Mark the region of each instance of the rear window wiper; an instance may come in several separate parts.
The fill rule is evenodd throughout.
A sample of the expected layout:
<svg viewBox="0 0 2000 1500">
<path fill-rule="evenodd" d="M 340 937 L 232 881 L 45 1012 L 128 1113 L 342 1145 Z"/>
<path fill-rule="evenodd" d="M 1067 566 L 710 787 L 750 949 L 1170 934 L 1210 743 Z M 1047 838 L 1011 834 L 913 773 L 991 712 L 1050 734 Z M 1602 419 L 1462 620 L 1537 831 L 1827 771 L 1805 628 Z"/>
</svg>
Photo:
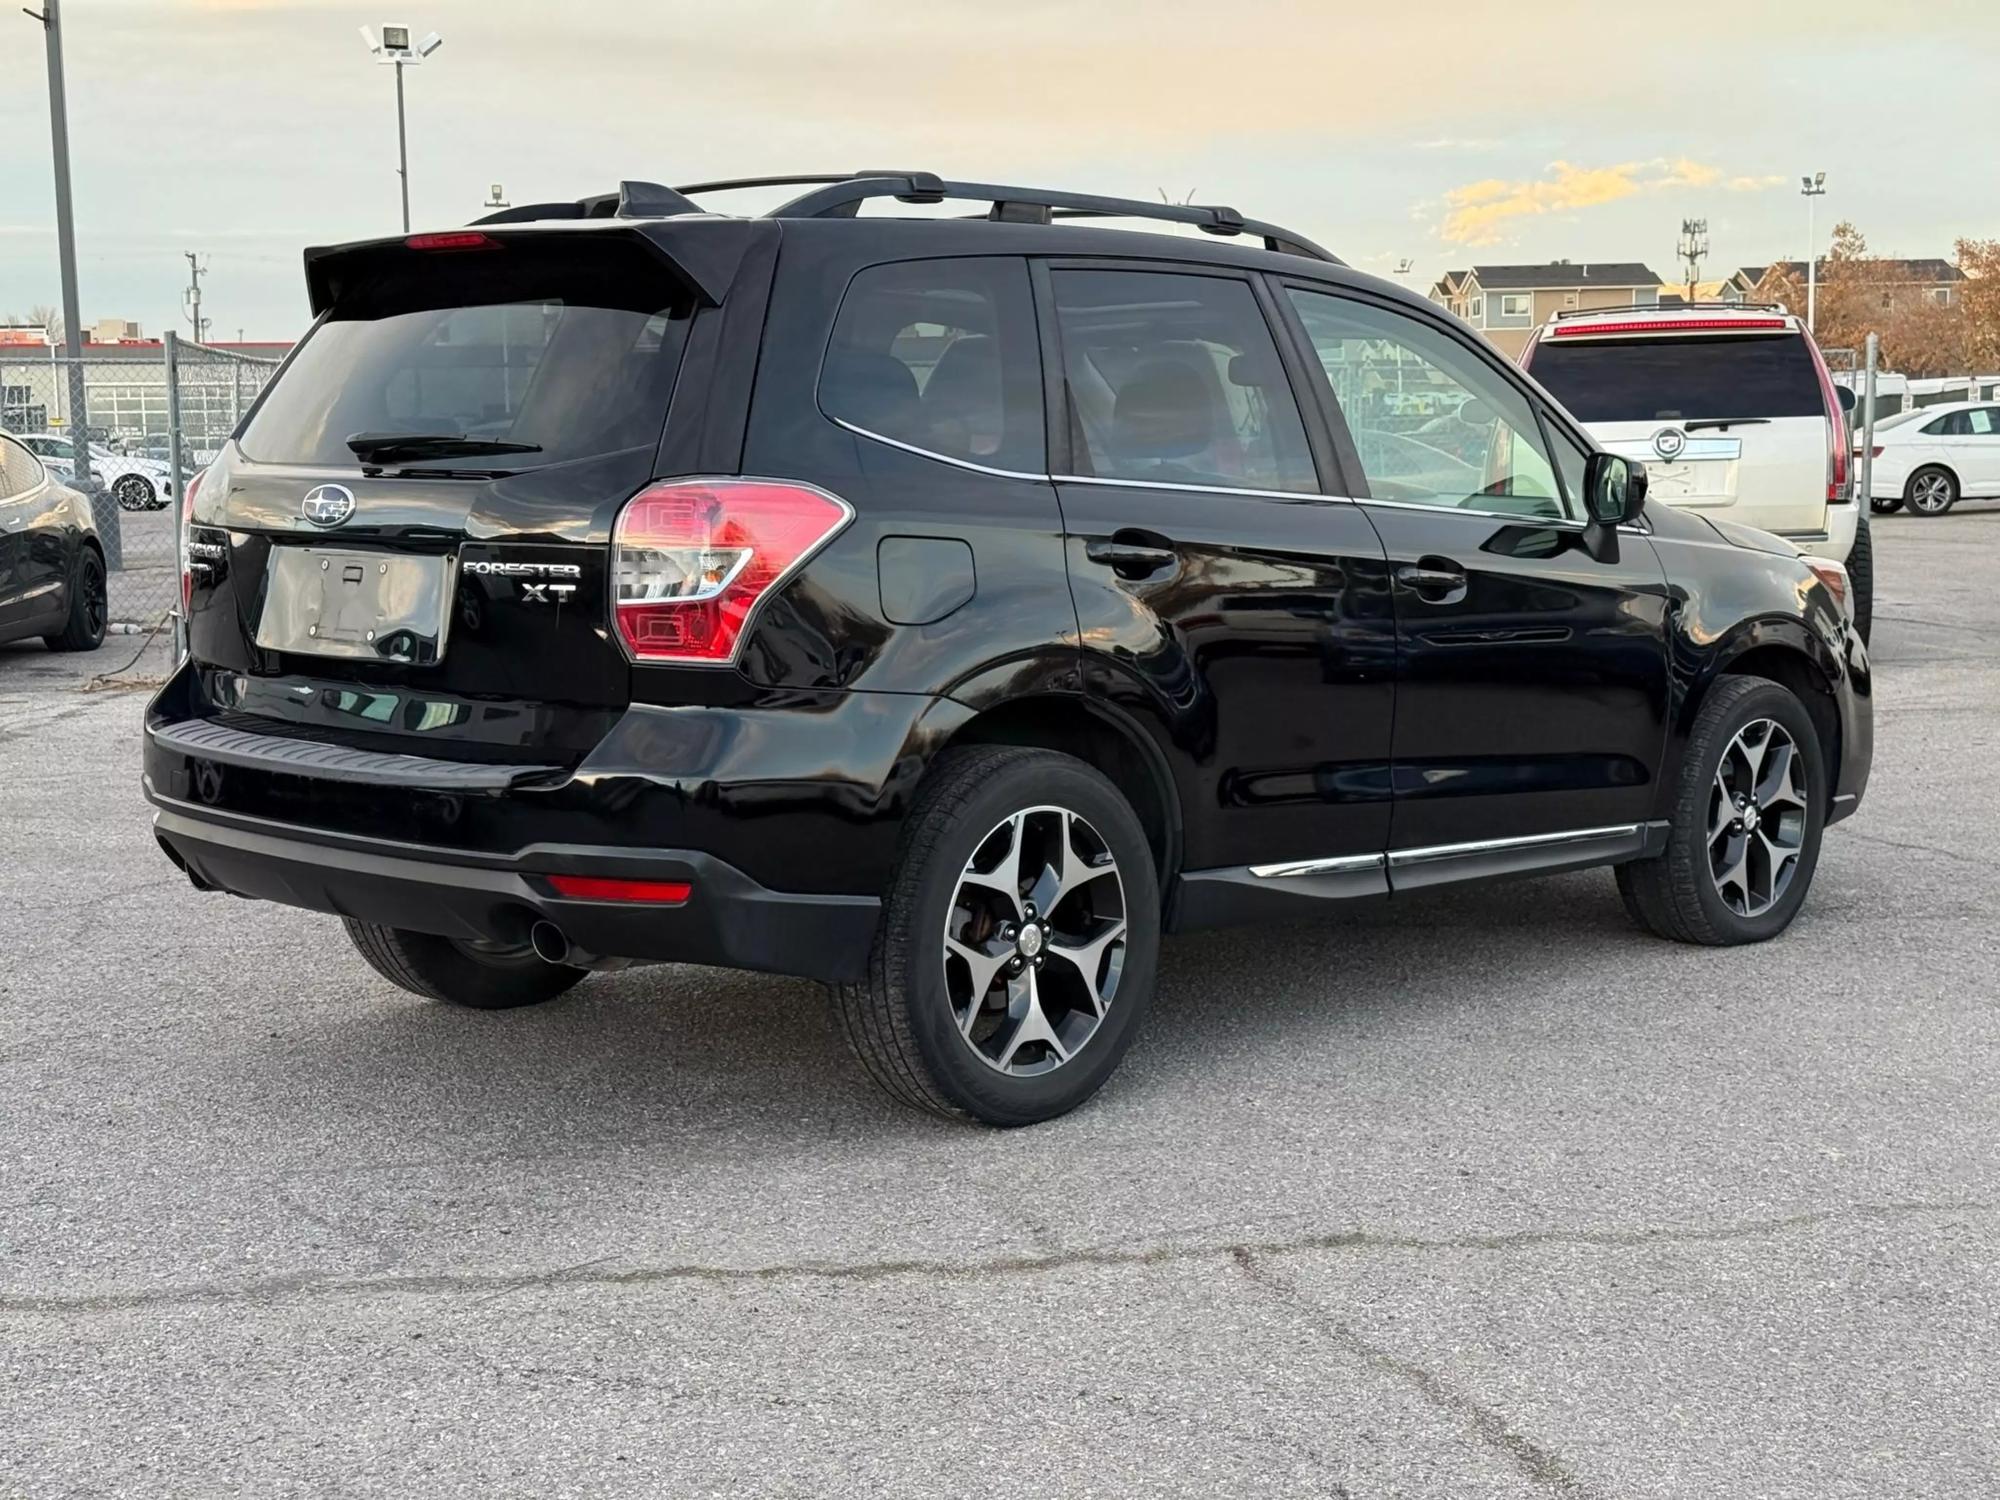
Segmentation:
<svg viewBox="0 0 2000 1500">
<path fill-rule="evenodd" d="M 347 438 L 346 444 L 364 463 L 381 464 L 434 458 L 541 452 L 541 445 L 471 437 L 462 434 L 415 433 L 360 433 Z"/>
<path fill-rule="evenodd" d="M 1683 431 L 1690 432 L 1707 429 L 1727 429 L 1733 426 L 1746 425 L 1768 425 L 1771 419 L 1759 417 L 1743 417 L 1745 418 L 1703 419 L 1683 423 Z"/>
</svg>

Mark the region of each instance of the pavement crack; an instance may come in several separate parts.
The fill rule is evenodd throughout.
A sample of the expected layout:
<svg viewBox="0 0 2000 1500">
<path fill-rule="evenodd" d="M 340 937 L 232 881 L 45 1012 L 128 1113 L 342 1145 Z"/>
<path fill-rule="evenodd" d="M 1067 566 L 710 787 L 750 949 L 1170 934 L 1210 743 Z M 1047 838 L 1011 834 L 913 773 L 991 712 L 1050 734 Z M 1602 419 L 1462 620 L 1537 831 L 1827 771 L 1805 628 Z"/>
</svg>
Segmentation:
<svg viewBox="0 0 2000 1500">
<path fill-rule="evenodd" d="M 1251 1283 L 1283 1300 L 1317 1329 L 1328 1342 L 1374 1369 L 1401 1380 L 1439 1411 L 1464 1421 L 1483 1443 L 1507 1459 L 1525 1478 L 1554 1495 L 1592 1500 L 1607 1493 L 1576 1474 L 1557 1453 L 1526 1435 L 1502 1413 L 1454 1387 L 1435 1372 L 1361 1336 L 1317 1302 L 1265 1265 L 1253 1252 L 1239 1248 L 1231 1252 L 1236 1266 Z"/>
<path fill-rule="evenodd" d="M 1845 1223 L 1876 1223 L 1910 1216 L 1993 1212 L 1993 1203 L 1968 1200 L 1867 1204 L 1721 1225 L 1602 1230 L 1555 1229 L 1431 1237 L 1352 1230 L 1312 1233 L 1289 1238 L 1202 1245 L 1155 1244 L 1124 1249 L 1102 1248 L 953 1260 L 908 1258 L 853 1262 L 807 1261 L 750 1266 L 686 1263 L 609 1269 L 604 1261 L 543 1272 L 450 1273 L 344 1276 L 303 1271 L 241 1283 L 211 1283 L 71 1295 L 0 1294 L 0 1315 L 112 1313 L 129 1310 L 250 1304 L 302 1297 L 498 1295 L 533 1287 L 600 1289 L 642 1288 L 674 1283 L 741 1284 L 828 1281 L 857 1283 L 912 1277 L 943 1281 L 978 1281 L 996 1276 L 1045 1274 L 1092 1268 L 1147 1267 L 1226 1260 L 1248 1255 L 1262 1259 L 1355 1251 L 1503 1252 L 1549 1246 L 1620 1248 L 1752 1240 Z"/>
</svg>

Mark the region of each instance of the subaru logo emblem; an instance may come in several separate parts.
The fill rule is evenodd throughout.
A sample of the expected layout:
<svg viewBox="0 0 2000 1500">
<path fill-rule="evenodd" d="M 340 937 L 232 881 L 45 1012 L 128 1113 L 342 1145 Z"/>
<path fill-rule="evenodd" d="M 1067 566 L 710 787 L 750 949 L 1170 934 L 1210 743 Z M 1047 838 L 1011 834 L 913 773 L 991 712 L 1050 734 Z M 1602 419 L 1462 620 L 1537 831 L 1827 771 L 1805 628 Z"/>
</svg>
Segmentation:
<svg viewBox="0 0 2000 1500">
<path fill-rule="evenodd" d="M 1662 428 L 1654 437 L 1653 444 L 1659 456 L 1665 460 L 1672 460 L 1680 456 L 1685 448 L 1687 440 L 1684 432 L 1676 428 Z"/>
<path fill-rule="evenodd" d="M 301 513 L 305 520 L 318 527 L 329 528 L 340 525 L 350 518 L 355 509 L 356 502 L 353 493 L 345 487 L 337 484 L 322 484 L 308 491 L 301 502 Z"/>
</svg>

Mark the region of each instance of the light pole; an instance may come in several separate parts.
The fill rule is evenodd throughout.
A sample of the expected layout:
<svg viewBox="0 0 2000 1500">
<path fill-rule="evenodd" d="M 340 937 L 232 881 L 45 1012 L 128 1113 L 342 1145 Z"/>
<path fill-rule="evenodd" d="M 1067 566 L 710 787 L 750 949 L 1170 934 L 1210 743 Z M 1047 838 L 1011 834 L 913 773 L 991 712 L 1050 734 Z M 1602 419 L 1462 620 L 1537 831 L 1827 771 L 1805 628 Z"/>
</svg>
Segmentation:
<svg viewBox="0 0 2000 1500">
<path fill-rule="evenodd" d="M 1816 315 L 1816 277 L 1817 255 L 1816 228 L 1816 198 L 1825 195 L 1825 173 L 1822 171 L 1802 176 L 1802 195 L 1808 199 L 1809 218 L 1807 267 L 1808 271 L 1808 300 L 1807 321 L 1809 333 L 1814 331 Z"/>
<path fill-rule="evenodd" d="M 403 230 L 407 234 L 411 228 L 407 161 L 407 145 L 403 69 L 422 62 L 442 46 L 444 40 L 437 32 L 430 32 L 419 44 L 411 45 L 412 29 L 406 24 L 384 23 L 379 42 L 373 28 L 363 24 L 359 30 L 370 52 L 384 65 L 391 65 L 395 69 L 400 186 Z"/>
<path fill-rule="evenodd" d="M 43 11 L 23 10 L 44 26 L 46 45 L 65 355 L 68 363 L 69 425 L 76 482 L 88 493 L 92 480 L 82 343 L 83 331 L 80 312 L 73 220 L 59 0 L 44 0 Z"/>
</svg>

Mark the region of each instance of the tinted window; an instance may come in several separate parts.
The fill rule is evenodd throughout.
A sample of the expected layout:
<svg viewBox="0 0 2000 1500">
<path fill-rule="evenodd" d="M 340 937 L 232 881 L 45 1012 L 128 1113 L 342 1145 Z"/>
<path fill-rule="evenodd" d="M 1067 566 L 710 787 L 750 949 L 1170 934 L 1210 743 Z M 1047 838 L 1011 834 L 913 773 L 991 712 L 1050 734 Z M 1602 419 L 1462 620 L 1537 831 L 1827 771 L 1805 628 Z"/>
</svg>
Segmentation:
<svg viewBox="0 0 2000 1500">
<path fill-rule="evenodd" d="M 1316 493 L 1320 487 L 1299 411 L 1268 324 L 1247 282 L 1196 274 L 1080 270 L 1053 273 L 1075 460 L 1081 472 L 1099 477 L 1165 483 Z"/>
<path fill-rule="evenodd" d="M 1532 366 L 1534 376 L 1583 422 L 1683 420 L 1724 417 L 1823 417 L 1826 411 L 1818 375 L 1803 335 L 1773 337 L 1698 336 L 1652 339 L 1614 340 L 1552 338 L 1535 345 Z"/>
<path fill-rule="evenodd" d="M 1409 503 L 1561 518 L 1569 513 L 1535 413 L 1527 397 L 1488 359 L 1430 324 L 1378 305 L 1295 288 L 1289 292 L 1349 427 L 1372 498 Z M 1579 489 L 1583 456 L 1572 447 L 1563 462 Z"/>
<path fill-rule="evenodd" d="M 1936 418 L 1924 427 L 1923 431 L 1928 435 L 1961 436 L 1969 434 L 1969 427 L 1966 420 L 1966 414 L 1961 412 L 1952 412 Z"/>
<path fill-rule="evenodd" d="M 871 433 L 939 455 L 1020 472 L 1045 472 L 1044 412 L 1036 328 L 1025 262 L 1002 257 L 919 261 L 873 267 L 856 275 L 842 303 L 822 372 L 819 397 L 822 412 Z"/>
<path fill-rule="evenodd" d="M 258 461 L 353 466 L 346 438 L 361 432 L 449 434 L 537 445 L 542 451 L 469 461 L 522 469 L 658 445 L 686 326 L 685 301 L 651 253 L 626 243 L 584 246 L 565 235 L 566 246 L 522 247 L 456 254 L 401 254 L 376 278 L 360 278 L 309 336 L 251 416 L 240 445 Z M 464 466 L 467 458 L 431 460 L 432 466 Z"/>
<path fill-rule="evenodd" d="M 0 501 L 23 495 L 39 486 L 42 481 L 42 469 L 37 459 L 24 445 L 4 435 L 0 435 Z"/>
</svg>

